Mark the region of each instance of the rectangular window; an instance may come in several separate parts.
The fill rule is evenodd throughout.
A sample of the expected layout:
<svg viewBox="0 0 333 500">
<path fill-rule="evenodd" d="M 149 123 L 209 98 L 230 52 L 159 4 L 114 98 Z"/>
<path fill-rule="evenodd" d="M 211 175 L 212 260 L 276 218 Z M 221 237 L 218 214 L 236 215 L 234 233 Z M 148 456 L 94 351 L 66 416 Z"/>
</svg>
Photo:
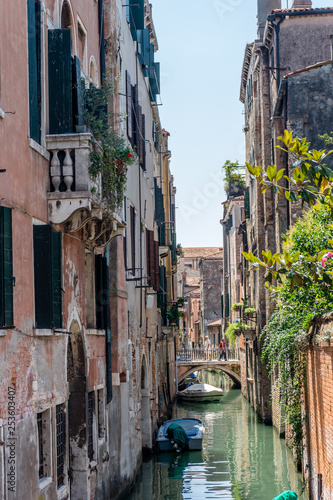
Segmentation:
<svg viewBox="0 0 333 500">
<path fill-rule="evenodd" d="M 41 5 L 39 1 L 31 0 L 27 0 L 28 28 L 28 61 L 29 83 L 29 136 L 40 144 L 41 118 Z"/>
<path fill-rule="evenodd" d="M 34 247 L 34 267 L 35 289 L 35 313 L 36 327 L 41 329 L 52 328 L 62 328 L 62 295 L 61 272 L 61 233 L 53 231 L 50 225 L 35 225 L 33 229 Z"/>
<path fill-rule="evenodd" d="M 65 473 L 65 446 L 66 442 L 65 433 L 65 415 L 64 408 L 62 404 L 56 406 L 56 465 L 57 485 L 57 489 L 64 485 Z"/>
<path fill-rule="evenodd" d="M 6 327 L 13 326 L 13 267 L 12 244 L 12 209 L 5 207 L 0 207 L 0 327 Z"/>
<path fill-rule="evenodd" d="M 88 392 L 88 410 L 87 421 L 88 443 L 88 456 L 92 461 L 94 453 L 93 438 L 93 424 L 94 402 L 94 392 L 90 392 L 89 394 Z"/>
</svg>

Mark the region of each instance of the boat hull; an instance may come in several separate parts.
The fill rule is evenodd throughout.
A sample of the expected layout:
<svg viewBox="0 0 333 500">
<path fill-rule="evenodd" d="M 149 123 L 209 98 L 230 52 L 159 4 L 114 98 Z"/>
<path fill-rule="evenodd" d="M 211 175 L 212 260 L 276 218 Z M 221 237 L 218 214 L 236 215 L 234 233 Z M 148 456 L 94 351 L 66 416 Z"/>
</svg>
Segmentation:
<svg viewBox="0 0 333 500">
<path fill-rule="evenodd" d="M 178 393 L 178 399 L 182 401 L 191 402 L 211 402 L 220 401 L 222 400 L 222 396 L 221 394 L 215 395 L 204 395 L 206 394 L 198 395 L 179 395 Z"/>
<path fill-rule="evenodd" d="M 188 438 L 188 449 L 191 451 L 198 451 L 202 449 L 202 443 L 204 435 L 204 425 L 202 421 L 198 419 L 180 419 L 168 421 L 166 422 L 160 427 L 156 441 L 159 451 L 176 451 L 167 435 L 167 430 L 171 423 L 176 423 L 183 427 Z"/>
</svg>

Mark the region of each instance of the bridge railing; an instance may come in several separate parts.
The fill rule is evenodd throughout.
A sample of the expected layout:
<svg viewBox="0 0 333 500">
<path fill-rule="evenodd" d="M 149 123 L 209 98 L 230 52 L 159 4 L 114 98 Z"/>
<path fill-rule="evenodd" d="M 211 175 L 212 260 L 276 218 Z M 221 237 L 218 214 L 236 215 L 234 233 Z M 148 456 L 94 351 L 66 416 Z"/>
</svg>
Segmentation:
<svg viewBox="0 0 333 500">
<path fill-rule="evenodd" d="M 192 348 L 190 349 L 184 348 L 178 350 L 176 360 L 180 362 L 203 361 L 218 361 L 220 357 L 220 350 L 217 348 L 212 348 L 206 352 L 204 348 Z M 239 353 L 238 349 L 226 348 L 226 357 L 222 357 L 221 361 L 239 360 Z"/>
</svg>

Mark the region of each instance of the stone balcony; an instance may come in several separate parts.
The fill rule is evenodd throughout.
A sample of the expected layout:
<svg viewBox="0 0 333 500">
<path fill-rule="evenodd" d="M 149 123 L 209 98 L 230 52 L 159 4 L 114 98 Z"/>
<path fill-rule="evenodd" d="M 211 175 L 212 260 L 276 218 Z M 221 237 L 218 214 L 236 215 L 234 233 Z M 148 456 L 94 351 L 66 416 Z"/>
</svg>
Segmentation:
<svg viewBox="0 0 333 500">
<path fill-rule="evenodd" d="M 95 180 L 89 175 L 90 157 L 92 146 L 92 135 L 88 132 L 78 134 L 63 134 L 46 136 L 46 148 L 51 153 L 50 170 L 50 190 L 48 194 L 48 213 L 49 221 L 55 225 L 62 225 L 65 232 L 71 233 L 82 230 L 82 240 L 97 246 L 105 246 L 114 236 L 122 234 L 125 227 L 116 213 L 105 219 L 102 198 L 102 181 L 100 173 Z"/>
</svg>

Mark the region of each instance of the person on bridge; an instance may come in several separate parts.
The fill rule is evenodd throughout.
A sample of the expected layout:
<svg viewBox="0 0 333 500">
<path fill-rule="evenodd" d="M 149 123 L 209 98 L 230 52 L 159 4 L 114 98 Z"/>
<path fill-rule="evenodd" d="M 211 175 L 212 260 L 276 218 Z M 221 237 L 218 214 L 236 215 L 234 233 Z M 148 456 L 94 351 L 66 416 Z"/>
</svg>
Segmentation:
<svg viewBox="0 0 333 500">
<path fill-rule="evenodd" d="M 211 343 L 209 338 L 207 334 L 205 337 L 205 359 L 208 360 L 210 355 L 210 351 Z"/>
<path fill-rule="evenodd" d="M 225 344 L 223 340 L 222 339 L 218 347 L 220 351 L 219 361 L 223 358 L 225 361 L 226 359 L 226 348 Z"/>
</svg>

